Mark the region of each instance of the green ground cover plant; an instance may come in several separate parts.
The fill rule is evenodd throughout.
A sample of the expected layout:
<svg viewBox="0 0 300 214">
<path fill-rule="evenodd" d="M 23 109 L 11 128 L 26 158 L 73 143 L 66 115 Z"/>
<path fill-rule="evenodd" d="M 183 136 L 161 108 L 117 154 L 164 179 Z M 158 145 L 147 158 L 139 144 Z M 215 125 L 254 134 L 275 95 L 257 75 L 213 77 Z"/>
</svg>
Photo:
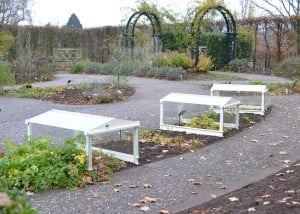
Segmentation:
<svg viewBox="0 0 300 214">
<path fill-rule="evenodd" d="M 122 163 L 118 160 L 114 158 L 106 156 L 100 153 L 95 153 L 93 157 L 99 157 L 94 159 L 103 165 L 101 169 L 90 171 L 87 170 L 87 160 L 84 148 L 84 137 L 79 135 L 75 138 L 65 140 L 63 143 L 55 143 L 50 140 L 41 138 L 28 141 L 20 145 L 16 145 L 12 142 L 8 140 L 4 142 L 8 152 L 0 158 L 0 165 L 2 166 L 0 169 L 0 186 L 8 190 L 16 189 L 17 190 L 38 192 L 50 189 L 61 188 L 76 189 L 95 182 L 107 179 L 107 175 L 122 167 Z"/>
</svg>

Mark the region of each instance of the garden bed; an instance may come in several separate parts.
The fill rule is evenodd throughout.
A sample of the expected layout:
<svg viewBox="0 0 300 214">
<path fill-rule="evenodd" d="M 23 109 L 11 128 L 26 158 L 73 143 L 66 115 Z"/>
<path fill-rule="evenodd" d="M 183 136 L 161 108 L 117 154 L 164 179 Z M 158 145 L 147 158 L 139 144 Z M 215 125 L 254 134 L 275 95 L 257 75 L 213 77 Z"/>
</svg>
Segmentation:
<svg viewBox="0 0 300 214">
<path fill-rule="evenodd" d="M 157 161 L 168 158 L 188 152 L 192 152 L 196 149 L 202 148 L 211 144 L 216 143 L 225 138 L 232 136 L 237 133 L 243 131 L 256 124 L 264 120 L 266 116 L 270 114 L 272 108 L 270 106 L 265 115 L 245 114 L 240 114 L 240 124 L 239 129 L 228 129 L 224 134 L 223 138 L 212 136 L 192 134 L 187 134 L 184 132 L 180 132 L 160 130 L 147 131 L 141 132 L 139 142 L 140 140 L 139 147 L 140 154 L 139 161 L 139 165 L 128 163 L 126 165 L 122 170 L 138 166 L 152 162 Z M 103 144 L 97 143 L 96 142 L 94 146 L 121 152 L 132 153 L 132 141 L 119 141 L 115 140 Z M 250 119 L 246 121 L 244 118 Z"/>
</svg>

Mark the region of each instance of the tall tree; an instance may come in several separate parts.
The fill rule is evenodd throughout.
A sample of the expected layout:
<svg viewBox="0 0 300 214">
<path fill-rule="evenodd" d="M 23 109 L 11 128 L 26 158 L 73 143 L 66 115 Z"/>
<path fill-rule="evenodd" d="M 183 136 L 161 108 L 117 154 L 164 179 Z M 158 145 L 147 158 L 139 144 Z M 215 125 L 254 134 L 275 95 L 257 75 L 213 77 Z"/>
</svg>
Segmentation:
<svg viewBox="0 0 300 214">
<path fill-rule="evenodd" d="M 17 24 L 22 21 L 27 21 L 31 22 L 31 12 L 29 8 L 29 4 L 32 0 L 0 0 L 0 24 Z"/>
<path fill-rule="evenodd" d="M 300 0 L 271 0 L 273 1 L 267 0 L 251 0 L 252 3 L 257 7 L 261 9 L 271 16 L 275 18 L 282 17 L 282 18 L 286 18 L 286 16 L 289 20 L 289 23 L 295 33 L 295 38 L 297 46 L 296 48 L 297 50 L 297 55 L 300 55 Z"/>
<path fill-rule="evenodd" d="M 75 13 L 71 14 L 71 15 L 66 25 L 66 28 L 73 28 L 82 29 L 82 25 L 79 20 Z"/>
</svg>

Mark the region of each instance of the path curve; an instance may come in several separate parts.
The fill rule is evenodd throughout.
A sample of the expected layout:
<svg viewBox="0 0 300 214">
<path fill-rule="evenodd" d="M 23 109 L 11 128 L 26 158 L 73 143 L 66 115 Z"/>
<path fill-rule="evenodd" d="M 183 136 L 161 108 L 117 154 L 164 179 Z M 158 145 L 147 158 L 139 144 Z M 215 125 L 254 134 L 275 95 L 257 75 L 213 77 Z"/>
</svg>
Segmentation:
<svg viewBox="0 0 300 214">
<path fill-rule="evenodd" d="M 151 209 L 148 213 L 156 213 L 164 207 L 173 213 L 209 200 L 211 194 L 222 195 L 263 178 L 285 167 L 283 160 L 296 161 L 300 156 L 300 95 L 291 95 L 289 96 L 267 96 L 266 103 L 274 105 L 272 113 L 267 119 L 250 129 L 229 138 L 224 139 L 213 145 L 200 149 L 195 152 L 182 155 L 113 174 L 110 184 L 98 184 L 75 191 L 61 189 L 48 191 L 36 194 L 29 199 L 33 205 L 39 209 L 41 213 L 145 213 L 137 208 L 132 207 L 132 203 L 147 197 L 156 198 L 157 202 L 146 205 Z M 159 114 L 159 99 L 171 92 L 195 93 L 200 94 L 209 94 L 207 87 L 202 87 L 209 82 L 193 81 L 180 81 L 176 82 L 170 81 L 130 77 L 128 82 L 137 89 L 135 95 L 122 102 L 111 104 L 88 106 L 57 105 L 37 100 L 0 97 L 0 128 L 0 143 L 5 138 L 9 138 L 19 142 L 27 135 L 24 120 L 53 108 L 142 121 L 142 126 L 146 128 L 158 128 Z M 55 80 L 47 83 L 38 83 L 34 85 L 65 84 L 67 80 L 71 79 L 73 83 L 85 81 L 107 81 L 108 76 L 79 75 L 59 74 Z M 261 80 L 267 76 L 254 76 L 247 74 L 242 75 L 252 80 Z M 202 185 L 197 187 L 186 181 L 189 179 L 201 180 Z M 114 191 L 114 184 L 121 184 L 119 193 Z M 139 185 L 138 189 L 127 188 L 131 184 Z M 94 198 L 92 192 L 100 192 L 100 197 Z M 152 188 L 144 189 L 143 184 L 151 184 Z M 220 183 L 226 185 L 226 189 L 220 189 Z M 281 155 L 279 151 L 286 151 L 287 155 Z M 271 81 L 276 81 L 273 76 Z"/>
</svg>

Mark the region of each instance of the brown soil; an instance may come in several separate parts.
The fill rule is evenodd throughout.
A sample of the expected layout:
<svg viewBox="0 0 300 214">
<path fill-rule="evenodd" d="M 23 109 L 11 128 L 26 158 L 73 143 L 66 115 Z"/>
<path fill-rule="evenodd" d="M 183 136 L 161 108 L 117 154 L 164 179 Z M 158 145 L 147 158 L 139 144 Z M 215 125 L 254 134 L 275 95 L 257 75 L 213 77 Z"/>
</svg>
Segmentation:
<svg viewBox="0 0 300 214">
<path fill-rule="evenodd" d="M 135 92 L 135 88 L 128 86 L 118 89 L 108 84 L 101 85 L 101 89 L 95 90 L 83 88 L 73 87 L 69 90 L 65 89 L 66 90 L 59 91 L 55 94 L 40 98 L 37 98 L 47 101 L 60 104 L 83 105 L 88 105 L 106 103 L 110 103 L 115 102 L 122 101 L 133 95 Z"/>
<path fill-rule="evenodd" d="M 265 118 L 271 111 L 271 106 L 266 113 L 265 116 L 253 114 L 240 114 L 239 129 L 231 129 L 225 133 L 223 138 L 221 137 L 210 136 L 193 134 L 187 134 L 183 132 L 166 131 L 162 130 L 157 130 L 151 131 L 152 136 L 153 135 L 157 134 L 164 137 L 172 139 L 178 139 L 170 145 L 162 142 L 160 143 L 149 140 L 145 140 L 140 137 L 139 148 L 139 165 L 137 165 L 130 163 L 126 163 L 126 167 L 121 170 L 127 169 L 133 167 L 137 167 L 141 165 L 160 160 L 172 157 L 188 152 L 192 152 L 196 149 L 202 148 L 211 144 L 216 143 L 222 139 L 229 137 L 239 132 L 243 131 L 265 119 Z M 112 141 L 105 143 L 98 144 L 94 145 L 94 146 L 121 152 L 132 154 L 132 141 Z M 188 141 L 192 139 L 194 144 L 184 145 L 183 141 Z M 250 118 L 249 122 L 245 122 L 243 119 L 245 115 Z"/>
<path fill-rule="evenodd" d="M 243 188 L 212 200 L 206 203 L 199 205 L 188 210 L 182 213 L 203 214 L 218 213 L 261 213 L 296 214 L 300 213 L 300 161 L 297 161 L 286 168 L 258 182 L 249 185 Z"/>
</svg>

